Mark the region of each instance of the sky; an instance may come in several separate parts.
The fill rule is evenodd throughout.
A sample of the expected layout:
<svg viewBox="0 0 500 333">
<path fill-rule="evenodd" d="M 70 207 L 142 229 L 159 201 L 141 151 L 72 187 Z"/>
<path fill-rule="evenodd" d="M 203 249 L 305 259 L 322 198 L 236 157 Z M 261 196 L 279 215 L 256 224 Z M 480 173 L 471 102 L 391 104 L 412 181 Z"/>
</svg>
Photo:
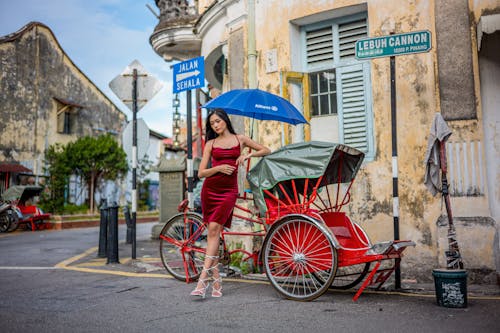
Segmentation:
<svg viewBox="0 0 500 333">
<path fill-rule="evenodd" d="M 170 67 L 173 63 L 166 62 L 155 53 L 149 42 L 149 38 L 158 22 L 158 18 L 147 8 L 146 3 L 159 15 L 159 11 L 153 0 L 0 0 L 0 37 L 17 31 L 30 22 L 35 21 L 41 22 L 51 29 L 62 48 L 77 67 L 122 111 L 127 115 L 128 119 L 132 120 L 132 113 L 109 88 L 109 82 L 122 72 L 133 60 L 138 60 L 145 70 L 163 83 L 162 89 L 138 112 L 137 117 L 143 119 L 150 129 L 168 136 L 172 136 L 172 71 Z M 180 100 L 186 99 L 181 95 Z"/>
</svg>

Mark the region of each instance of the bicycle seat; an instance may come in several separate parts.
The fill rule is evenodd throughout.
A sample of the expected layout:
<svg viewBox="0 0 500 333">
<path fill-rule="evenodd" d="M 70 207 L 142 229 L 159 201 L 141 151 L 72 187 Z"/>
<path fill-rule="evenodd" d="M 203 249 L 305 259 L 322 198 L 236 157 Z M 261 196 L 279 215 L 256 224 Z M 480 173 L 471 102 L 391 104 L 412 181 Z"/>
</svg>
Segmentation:
<svg viewBox="0 0 500 333">
<path fill-rule="evenodd" d="M 177 208 L 179 212 L 183 212 L 187 209 L 189 202 L 189 200 L 187 199 L 183 199 L 185 200 L 182 200 L 179 204 Z"/>
</svg>

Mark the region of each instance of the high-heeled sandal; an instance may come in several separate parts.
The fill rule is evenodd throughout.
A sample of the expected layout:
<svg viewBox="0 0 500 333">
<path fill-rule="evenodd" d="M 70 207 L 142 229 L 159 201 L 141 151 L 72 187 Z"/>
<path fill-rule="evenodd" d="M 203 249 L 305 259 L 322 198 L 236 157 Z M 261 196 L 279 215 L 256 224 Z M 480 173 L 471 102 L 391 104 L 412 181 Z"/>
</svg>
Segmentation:
<svg viewBox="0 0 500 333">
<path fill-rule="evenodd" d="M 214 278 L 213 280 L 212 287 L 212 291 L 211 296 L 217 298 L 222 297 L 222 278 L 219 276 L 218 278 Z M 219 288 L 215 288 L 215 283 L 219 283 Z"/>
<path fill-rule="evenodd" d="M 219 298 L 217 297 L 222 297 L 222 279 L 219 273 L 218 268 L 219 264 L 218 262 L 207 270 L 211 270 L 209 271 L 217 270 L 219 277 L 215 278 L 213 272 L 212 273 L 212 280 L 213 278 L 212 287 L 212 292 L 211 296 L 214 297 Z M 219 256 L 206 256 L 209 258 L 215 260 L 219 259 Z M 215 287 L 216 282 L 217 283 L 219 284 L 219 288 L 215 288 Z"/>
<path fill-rule="evenodd" d="M 190 294 L 191 296 L 202 297 L 200 298 L 205 298 L 207 289 L 209 288 L 210 283 L 208 282 L 210 279 L 209 275 L 208 277 L 209 269 L 203 269 L 203 271 L 207 272 L 207 278 L 203 279 L 200 279 L 199 282 L 201 282 L 202 286 L 202 287 L 194 289 Z"/>
<path fill-rule="evenodd" d="M 208 276 L 204 279 L 199 279 L 199 283 L 200 281 L 202 285 L 202 287 L 194 289 L 190 294 L 191 296 L 195 296 L 205 298 L 207 289 L 209 288 L 210 283 L 205 281 L 210 281 L 210 277 L 209 275 L 211 270 L 217 267 L 218 264 L 209 268 L 203 268 L 202 272 L 206 272 L 206 276 Z M 208 255 L 205 257 L 215 260 L 219 258 L 219 256 L 208 256 Z"/>
</svg>

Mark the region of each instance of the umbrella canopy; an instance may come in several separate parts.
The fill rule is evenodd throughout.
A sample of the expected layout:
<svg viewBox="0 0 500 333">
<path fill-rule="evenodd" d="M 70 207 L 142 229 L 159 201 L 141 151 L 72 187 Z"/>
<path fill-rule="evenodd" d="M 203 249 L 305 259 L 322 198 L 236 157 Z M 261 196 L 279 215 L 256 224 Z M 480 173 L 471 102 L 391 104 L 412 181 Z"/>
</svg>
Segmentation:
<svg viewBox="0 0 500 333">
<path fill-rule="evenodd" d="M 202 106 L 207 109 L 214 109 L 218 108 L 223 109 L 226 113 L 234 115 L 244 116 L 260 120 L 274 120 L 289 123 L 295 125 L 307 122 L 299 110 L 288 101 L 281 97 L 268 92 L 257 89 L 235 89 L 222 94 Z"/>
<path fill-rule="evenodd" d="M 313 141 L 288 145 L 262 158 L 247 174 L 247 179 L 253 194 L 254 200 L 262 215 L 266 213 L 266 208 L 263 191 L 271 189 L 281 182 L 285 189 L 293 192 L 292 185 L 285 181 L 292 179 L 296 180 L 295 185 L 298 192 L 303 193 L 305 185 L 305 178 L 314 179 L 324 176 L 319 187 L 330 184 L 350 182 L 356 176 L 364 158 L 364 153 L 354 148 L 345 145 L 326 142 Z M 312 187 L 312 183 L 307 186 Z"/>
</svg>

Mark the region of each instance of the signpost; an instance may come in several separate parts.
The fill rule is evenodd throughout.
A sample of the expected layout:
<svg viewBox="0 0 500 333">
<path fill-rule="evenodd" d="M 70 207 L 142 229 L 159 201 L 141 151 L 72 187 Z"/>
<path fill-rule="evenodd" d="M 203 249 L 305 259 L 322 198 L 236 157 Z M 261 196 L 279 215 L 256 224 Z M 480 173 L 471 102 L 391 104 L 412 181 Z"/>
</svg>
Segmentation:
<svg viewBox="0 0 500 333">
<path fill-rule="evenodd" d="M 136 259 L 136 223 L 137 201 L 137 164 L 138 159 L 137 148 L 137 111 L 141 108 L 162 88 L 162 83 L 154 77 L 147 73 L 138 60 L 134 60 L 123 72 L 112 80 L 109 84 L 111 89 L 125 104 L 133 113 L 132 148 L 132 230 L 131 234 L 132 238 L 132 259 Z"/>
<path fill-rule="evenodd" d="M 173 65 L 173 93 L 175 94 L 183 91 L 187 91 L 187 101 L 186 105 L 187 109 L 187 165 L 188 191 L 189 208 L 193 207 L 192 193 L 193 189 L 193 171 L 192 148 L 192 99 L 191 90 L 194 89 L 203 87 L 205 83 L 204 76 L 204 57 L 196 57 Z"/>
<path fill-rule="evenodd" d="M 393 185 L 393 218 L 394 240 L 399 240 L 399 206 L 398 183 L 397 135 L 396 90 L 395 67 L 395 56 L 411 54 L 415 53 L 428 52 L 431 48 L 431 34 L 429 30 L 419 31 L 378 37 L 359 39 L 355 45 L 355 55 L 358 60 L 362 60 L 381 57 L 390 57 L 391 102 L 391 123 L 392 145 L 392 163 Z M 401 289 L 401 274 L 399 264 L 400 259 L 396 259 L 395 282 L 395 289 Z"/>
</svg>

